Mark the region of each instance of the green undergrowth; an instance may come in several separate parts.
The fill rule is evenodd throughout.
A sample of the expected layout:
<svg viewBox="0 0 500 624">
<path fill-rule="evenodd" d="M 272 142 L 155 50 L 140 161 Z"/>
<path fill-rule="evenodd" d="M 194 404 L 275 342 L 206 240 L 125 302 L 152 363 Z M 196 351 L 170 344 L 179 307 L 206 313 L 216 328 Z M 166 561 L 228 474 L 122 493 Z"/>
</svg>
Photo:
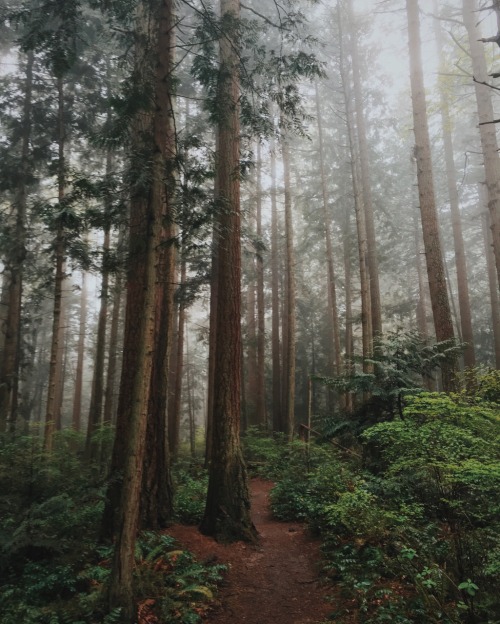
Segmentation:
<svg viewBox="0 0 500 624">
<path fill-rule="evenodd" d="M 335 622 L 351 622 L 353 612 L 362 623 L 394 623 L 493 624 L 500 621 L 500 603 L 497 598 L 500 579 L 500 426 L 499 402 L 500 376 L 497 371 L 469 371 L 468 390 L 454 395 L 427 393 L 406 396 L 401 404 L 401 415 L 393 413 L 373 426 L 361 427 L 354 447 L 360 458 L 338 450 L 328 443 L 282 445 L 282 441 L 262 443 L 257 436 L 246 444 L 255 453 L 260 447 L 267 458 L 266 472 L 277 482 L 271 494 L 273 512 L 278 519 L 306 521 L 323 542 L 325 572 L 341 596 L 332 614 Z"/>
<path fill-rule="evenodd" d="M 106 588 L 112 556 L 112 547 L 99 544 L 98 537 L 106 484 L 98 467 L 86 465 L 80 458 L 84 443 L 83 437 L 73 432 L 64 432 L 57 435 L 54 453 L 48 458 L 42 451 L 38 437 L 26 436 L 1 439 L 0 446 L 0 620 L 3 624 L 108 624 L 121 621 L 119 611 L 109 612 L 106 606 Z M 139 622 L 155 621 L 165 624 L 193 624 L 200 621 L 214 597 L 215 588 L 221 577 L 222 567 L 199 564 L 189 552 L 180 549 L 169 536 L 145 532 L 140 535 L 136 548 L 135 595 L 139 608 Z M 193 473 L 188 479 L 180 469 L 176 477 L 180 495 L 177 501 L 179 517 L 185 520 L 196 520 L 199 510 L 200 483 Z"/>
</svg>

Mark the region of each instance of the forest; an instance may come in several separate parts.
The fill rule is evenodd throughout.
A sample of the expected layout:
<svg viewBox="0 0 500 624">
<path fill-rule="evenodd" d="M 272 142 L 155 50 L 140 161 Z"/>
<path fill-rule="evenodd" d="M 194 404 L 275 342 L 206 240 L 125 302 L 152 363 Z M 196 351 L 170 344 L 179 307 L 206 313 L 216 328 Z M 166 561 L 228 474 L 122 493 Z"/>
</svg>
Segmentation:
<svg viewBox="0 0 500 624">
<path fill-rule="evenodd" d="M 0 623 L 5 624 L 327 624 L 498 624 L 500 620 L 500 181 L 500 0 L 59 0 L 1 0 L 0 9 Z"/>
</svg>

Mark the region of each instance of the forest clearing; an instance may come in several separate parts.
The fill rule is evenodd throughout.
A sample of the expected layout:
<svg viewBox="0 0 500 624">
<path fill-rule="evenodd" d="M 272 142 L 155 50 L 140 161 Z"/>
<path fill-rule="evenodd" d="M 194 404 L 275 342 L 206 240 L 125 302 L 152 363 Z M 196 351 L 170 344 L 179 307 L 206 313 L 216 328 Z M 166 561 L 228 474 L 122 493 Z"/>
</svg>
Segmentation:
<svg viewBox="0 0 500 624">
<path fill-rule="evenodd" d="M 27 624 L 270 624 L 500 624 L 500 156 L 497 133 L 500 116 L 500 0 L 3 0 L 0 6 L 0 623 Z"/>
</svg>

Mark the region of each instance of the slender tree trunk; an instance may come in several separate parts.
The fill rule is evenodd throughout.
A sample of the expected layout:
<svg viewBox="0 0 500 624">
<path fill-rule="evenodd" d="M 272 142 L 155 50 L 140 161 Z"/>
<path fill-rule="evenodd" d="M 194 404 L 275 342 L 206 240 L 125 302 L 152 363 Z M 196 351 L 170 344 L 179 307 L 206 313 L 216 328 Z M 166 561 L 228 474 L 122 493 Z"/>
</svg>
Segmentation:
<svg viewBox="0 0 500 624">
<path fill-rule="evenodd" d="M 104 394 L 104 373 L 106 338 L 106 328 L 108 313 L 109 278 L 110 225 L 107 221 L 104 232 L 102 263 L 102 276 L 99 313 L 98 317 L 95 359 L 88 421 L 86 443 L 86 456 L 88 460 L 95 461 L 99 456 L 99 444 L 93 436 L 101 424 Z M 109 175 L 111 164 L 111 157 L 108 153 L 107 164 L 107 172 Z M 109 213 L 109 206 L 105 212 Z"/>
<path fill-rule="evenodd" d="M 209 332 L 209 346 L 207 396 L 206 432 L 205 447 L 205 468 L 208 468 L 212 456 L 213 440 L 214 418 L 214 398 L 216 339 L 217 323 L 219 272 L 218 265 L 219 232 L 218 230 L 219 224 L 215 217 L 212 238 L 211 268 L 210 291 Z M 216 174 L 214 182 L 214 198 L 215 202 L 219 202 L 219 176 Z M 219 134 L 216 132 L 216 158 L 219 152 Z M 217 160 L 215 165 L 217 173 Z"/>
<path fill-rule="evenodd" d="M 281 383 L 280 340 L 280 305 L 279 294 L 280 290 L 279 279 L 279 255 L 278 232 L 278 219 L 276 189 L 276 165 L 275 146 L 273 141 L 271 144 L 271 275 L 272 339 L 272 377 L 273 389 L 272 393 L 273 417 L 273 431 L 280 432 L 284 431 L 281 398 L 282 394 Z"/>
<path fill-rule="evenodd" d="M 286 277 L 285 288 L 285 296 L 286 304 L 285 311 L 286 321 L 283 339 L 284 350 L 283 365 L 283 411 L 286 431 L 289 441 L 293 438 L 295 423 L 295 396 L 296 338 L 295 299 L 296 295 L 294 245 L 293 240 L 293 224 L 291 190 L 289 145 L 286 137 L 282 135 L 283 174 L 284 178 L 285 237 L 286 250 L 285 261 L 285 273 Z"/>
<path fill-rule="evenodd" d="M 245 421 L 248 426 L 253 426 L 258 424 L 256 416 L 257 382 L 257 345 L 256 318 L 255 314 L 256 310 L 255 273 L 255 260 L 252 253 L 250 261 L 249 274 L 249 280 L 247 294 L 247 303 L 246 326 L 247 333 L 246 382 L 241 386 L 245 389 L 244 404 L 245 408 L 244 412 L 245 416 Z"/>
<path fill-rule="evenodd" d="M 263 250 L 261 244 L 263 235 L 262 228 L 262 167 L 260 143 L 257 143 L 256 184 L 256 230 L 258 245 L 256 256 L 257 300 L 257 370 L 256 391 L 257 395 L 256 402 L 256 423 L 263 427 L 267 426 L 266 411 L 265 382 L 265 314 L 264 291 L 264 273 Z"/>
<path fill-rule="evenodd" d="M 123 284 L 123 275 L 121 269 L 116 272 L 113 290 L 112 312 L 108 353 L 108 363 L 104 406 L 103 421 L 104 425 L 109 425 L 115 422 L 116 414 L 116 400 L 115 396 L 117 372 L 118 338 L 120 319 L 122 306 Z M 118 249 L 121 248 L 123 240 L 123 231 L 120 230 L 118 241 Z"/>
<path fill-rule="evenodd" d="M 489 222 L 489 212 L 482 212 L 481 214 L 483 235 L 487 267 L 490 298 L 493 337 L 495 356 L 495 367 L 500 370 L 500 304 L 498 292 L 495 265 L 495 261 L 493 249 L 491 228 Z M 480 205 L 486 207 L 487 199 L 486 194 L 486 190 L 483 185 L 480 185 Z"/>
<path fill-rule="evenodd" d="M 372 330 L 375 340 L 382 334 L 382 321 L 378 263 L 375 232 L 370 170 L 370 162 L 367 138 L 366 123 L 365 119 L 358 47 L 358 37 L 352 7 L 352 0 L 347 0 L 347 6 L 348 17 L 351 34 L 351 54 L 357 134 L 359 149 L 360 178 L 367 240 L 367 262 L 369 275 L 372 325 Z"/>
<path fill-rule="evenodd" d="M 20 177 L 14 200 L 15 216 L 15 225 L 14 238 L 6 269 L 8 273 L 8 291 L 5 328 L 4 335 L 3 355 L 0 365 L 0 432 L 5 431 L 8 425 L 12 431 L 15 427 L 17 416 L 17 402 L 21 349 L 21 311 L 23 288 L 23 266 L 26 255 L 26 225 L 27 187 L 30 165 L 30 142 L 31 130 L 33 74 L 34 54 L 31 49 L 27 54 L 26 63 L 26 74 L 24 88 L 23 118 L 22 125 Z"/>
<path fill-rule="evenodd" d="M 360 281 L 362 337 L 363 368 L 364 372 L 370 372 L 371 368 L 366 360 L 372 357 L 373 347 L 373 339 L 371 305 L 368 265 L 368 251 L 364 209 L 363 208 L 358 179 L 358 175 L 356 163 L 356 156 L 351 103 L 347 78 L 347 72 L 344 62 L 341 14 L 339 8 L 340 52 L 340 69 L 347 120 L 347 128 L 350 157 L 354 204 L 357 232 Z"/>
<path fill-rule="evenodd" d="M 83 372 L 85 345 L 85 339 L 87 312 L 87 279 L 86 272 L 82 271 L 82 282 L 80 300 L 80 313 L 76 368 L 75 385 L 73 404 L 72 426 L 75 431 L 80 431 L 81 425 L 82 389 L 83 383 Z"/>
<path fill-rule="evenodd" d="M 177 341 L 176 345 L 177 351 L 175 360 L 176 366 L 174 394 L 172 404 L 172 408 L 169 412 L 169 441 L 171 458 L 176 459 L 178 455 L 180 432 L 181 406 L 182 400 L 182 387 L 184 367 L 184 352 L 185 318 L 186 314 L 184 301 L 180 298 L 178 305 L 178 324 Z M 186 262 L 184 258 L 181 259 L 181 290 L 186 281 Z"/>
<path fill-rule="evenodd" d="M 495 117 L 492 102 L 493 92 L 491 88 L 480 83 L 488 82 L 488 75 L 483 44 L 480 43 L 481 33 L 477 24 L 478 8 L 475 0 L 463 0 L 463 14 L 464 24 L 467 30 L 473 69 L 476 100 L 479 120 L 479 130 L 484 162 L 486 184 L 488 196 L 488 206 L 490 217 L 490 226 L 492 231 L 493 249 L 496 267 L 498 284 L 500 289 L 500 159 L 498 151 L 498 144 L 496 134 L 496 125 L 492 122 Z"/>
<path fill-rule="evenodd" d="M 343 245 L 345 284 L 345 374 L 349 375 L 353 372 L 354 366 L 353 360 L 354 348 L 352 313 L 351 273 L 350 237 L 351 239 L 350 212 L 346 204 L 345 215 L 345 223 L 343 235 Z M 353 408 L 353 398 L 352 393 L 347 393 L 346 398 L 346 411 L 351 412 Z"/>
<path fill-rule="evenodd" d="M 220 66 L 218 90 L 218 103 L 219 113 L 217 171 L 219 199 L 221 205 L 218 217 L 218 226 L 225 237 L 219 236 L 218 255 L 218 273 L 217 320 L 214 377 L 213 426 L 212 447 L 206 508 L 200 529 L 203 533 L 225 540 L 255 539 L 256 531 L 250 517 L 250 501 L 245 467 L 239 441 L 241 390 L 241 270 L 239 160 L 240 155 L 239 100 L 239 0 L 221 0 L 221 10 L 223 34 L 220 40 Z"/>
<path fill-rule="evenodd" d="M 320 166 L 322 193 L 323 211 L 325 234 L 326 255 L 328 271 L 328 295 L 330 317 L 333 335 L 333 350 L 335 361 L 335 374 L 340 375 L 342 372 L 342 364 L 340 340 L 340 326 L 337 302 L 335 269 L 330 228 L 331 217 L 329 214 L 327 188 L 324 159 L 323 132 L 318 88 L 316 83 L 315 92 L 317 121 L 318 129 Z"/>
<path fill-rule="evenodd" d="M 450 206 L 457 278 L 458 299 L 460 314 L 460 323 L 462 340 L 467 344 L 464 353 L 464 367 L 475 367 L 474 339 L 472 325 L 468 282 L 467 267 L 459 204 L 458 189 L 451 132 L 451 122 L 448 99 L 445 90 L 440 86 L 440 103 L 445 160 L 448 191 Z M 443 67 L 443 40 L 442 31 L 439 20 L 435 19 L 435 33 L 438 53 L 440 57 L 440 63 Z"/>
<path fill-rule="evenodd" d="M 63 285 L 65 274 L 65 247 L 63 225 L 59 218 L 54 243 L 55 271 L 54 300 L 49 372 L 48 391 L 45 421 L 44 448 L 47 452 L 51 452 L 53 448 L 53 435 L 57 424 L 60 420 L 58 393 L 62 376 L 63 352 L 63 344 L 61 344 L 61 330 L 63 326 Z M 63 202 L 65 195 L 65 135 L 64 112 L 64 87 L 62 78 L 57 78 L 58 96 L 58 197 L 59 205 Z"/>
<path fill-rule="evenodd" d="M 192 368 L 193 364 L 189 360 L 189 350 L 188 335 L 186 332 L 186 358 L 187 370 L 186 372 L 187 394 L 189 434 L 190 454 L 192 460 L 195 460 L 196 450 L 196 433 L 195 410 L 193 390 L 193 373 Z"/>
<path fill-rule="evenodd" d="M 421 217 L 430 293 L 436 336 L 438 342 L 455 339 L 452 322 L 439 235 L 439 230 L 435 200 L 426 104 L 421 59 L 421 50 L 419 26 L 418 0 L 406 0 L 408 21 L 410 59 L 410 72 L 415 140 L 415 153 L 417 164 L 417 174 Z M 443 387 L 446 392 L 454 388 L 453 376 L 456 364 L 448 363 L 442 366 Z"/>
</svg>

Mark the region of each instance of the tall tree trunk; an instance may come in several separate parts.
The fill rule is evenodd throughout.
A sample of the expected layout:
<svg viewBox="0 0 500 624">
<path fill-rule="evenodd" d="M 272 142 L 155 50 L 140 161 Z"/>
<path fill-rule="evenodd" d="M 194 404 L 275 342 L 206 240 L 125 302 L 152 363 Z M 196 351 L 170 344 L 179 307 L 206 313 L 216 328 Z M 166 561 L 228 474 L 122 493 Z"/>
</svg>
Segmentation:
<svg viewBox="0 0 500 624">
<path fill-rule="evenodd" d="M 26 255 L 26 222 L 27 188 L 30 165 L 30 145 L 32 110 L 32 96 L 34 53 L 31 49 L 27 54 L 26 63 L 26 74 L 24 88 L 24 94 L 21 147 L 20 177 L 14 200 L 15 216 L 15 230 L 13 234 L 13 241 L 6 268 L 8 273 L 8 291 L 6 317 L 4 336 L 3 355 L 0 365 L 0 432 L 5 431 L 8 423 L 10 430 L 14 429 L 17 417 L 17 402 L 21 347 L 21 309 L 23 289 L 23 266 Z"/>
<path fill-rule="evenodd" d="M 418 0 L 406 0 L 408 23 L 410 60 L 410 73 L 415 142 L 415 150 L 420 208 L 428 277 L 436 337 L 439 342 L 454 339 L 454 334 L 447 291 L 435 200 L 426 104 L 421 59 L 421 48 L 419 26 Z M 447 362 L 442 368 L 443 387 L 446 392 L 454 388 L 453 376 L 456 364 Z"/>
<path fill-rule="evenodd" d="M 257 382 L 257 345 L 256 318 L 255 314 L 256 310 L 255 273 L 255 259 L 252 253 L 250 260 L 249 273 L 249 280 L 247 293 L 246 330 L 247 335 L 246 376 L 245 382 L 242 386 L 245 392 L 244 399 L 244 413 L 245 417 L 244 421 L 249 426 L 257 425 L 256 414 Z"/>
<path fill-rule="evenodd" d="M 360 192 L 356 162 L 356 154 L 352 108 L 347 77 L 348 73 L 344 60 L 343 47 L 342 24 L 339 4 L 338 9 L 340 48 L 340 71 L 346 115 L 346 121 L 350 158 L 354 205 L 357 233 L 360 283 L 362 338 L 363 368 L 364 372 L 370 372 L 371 368 L 366 359 L 372 358 L 373 346 L 373 337 L 370 290 L 368 263 L 368 250 L 364 210 Z"/>
<path fill-rule="evenodd" d="M 169 368 L 173 337 L 176 260 L 174 206 L 177 178 L 175 167 L 176 150 L 173 99 L 169 91 L 171 84 L 160 84 L 159 97 L 163 105 L 163 116 L 162 127 L 164 146 L 166 189 L 162 218 L 162 240 L 160 245 L 157 271 L 156 294 L 156 305 L 155 345 L 149 402 L 147 434 L 146 442 L 148 451 L 145 457 L 144 475 L 141 504 L 142 526 L 149 529 L 157 529 L 166 525 L 173 512 L 173 485 L 171 480 L 167 418 Z M 164 58 L 165 66 L 169 68 L 169 76 L 174 63 L 173 50 L 173 19 L 169 25 L 167 48 Z"/>
<path fill-rule="evenodd" d="M 500 302 L 498 293 L 495 266 L 495 261 L 493 249 L 491 228 L 489 222 L 489 212 L 481 212 L 483 237 L 485 249 L 490 297 L 491 313 L 493 337 L 495 356 L 495 367 L 500 370 Z M 479 192 L 481 208 L 487 204 L 486 190 L 483 185 L 480 185 Z"/>
<path fill-rule="evenodd" d="M 272 393 L 273 431 L 278 432 L 284 431 L 281 398 L 282 394 L 281 383 L 280 338 L 280 304 L 279 295 L 280 291 L 279 276 L 279 254 L 278 231 L 278 219 L 276 189 L 276 164 L 275 145 L 273 141 L 271 144 L 271 176 L 271 286 L 272 330 L 272 380 L 273 388 Z"/>
<path fill-rule="evenodd" d="M 80 310 L 79 329 L 77 351 L 77 355 L 74 396 L 73 403 L 72 426 L 75 431 L 80 431 L 81 425 L 82 392 L 83 380 L 84 355 L 85 349 L 85 339 L 87 312 L 87 279 L 86 272 L 82 270 L 82 281 L 80 299 Z"/>
<path fill-rule="evenodd" d="M 172 459 L 177 459 L 179 446 L 182 393 L 182 387 L 184 367 L 184 347 L 185 325 L 185 304 L 181 295 L 178 304 L 178 324 L 176 347 L 177 351 L 175 359 L 175 363 L 176 367 L 174 392 L 171 409 L 169 411 L 169 434 L 170 454 Z M 186 262 L 181 253 L 181 281 L 180 285 L 181 291 L 186 281 Z"/>
<path fill-rule="evenodd" d="M 289 440 L 293 438 L 295 423 L 295 379 L 296 357 L 296 322 L 295 315 L 296 304 L 295 265 L 293 235 L 293 226 L 289 147 L 287 137 L 282 133 L 282 144 L 284 192 L 285 230 L 285 243 L 286 247 L 285 262 L 285 273 L 286 277 L 285 286 L 285 311 L 286 323 L 284 323 L 283 344 L 283 399 L 282 399 L 285 430 Z"/>
<path fill-rule="evenodd" d="M 327 188 L 324 159 L 323 131 L 318 87 L 316 83 L 315 89 L 316 111 L 318 130 L 321 182 L 322 192 L 323 214 L 325 234 L 326 256 L 328 271 L 328 292 L 329 310 L 333 336 L 333 343 L 332 347 L 335 361 L 335 374 L 339 375 L 342 374 L 342 364 L 340 340 L 340 325 L 338 312 L 336 288 L 336 279 L 330 228 L 331 216 L 329 213 Z"/>
<path fill-rule="evenodd" d="M 86 456 L 88 460 L 93 461 L 99 457 L 99 444 L 93 436 L 101 424 L 104 393 L 104 373 L 106 338 L 106 327 L 108 312 L 109 279 L 110 225 L 107 221 L 104 231 L 102 262 L 102 276 L 99 313 L 98 317 L 95 358 L 87 429 L 86 446 Z M 109 174 L 111 165 L 110 154 L 108 154 L 107 163 L 107 173 Z M 109 214 L 109 206 L 105 211 Z"/>
<path fill-rule="evenodd" d="M 364 209 L 367 246 L 367 260 L 369 276 L 371 306 L 372 330 L 375 340 L 382 334 L 382 320 L 378 264 L 371 185 L 368 144 L 363 101 L 358 45 L 358 35 L 352 8 L 352 0 L 347 0 L 347 8 L 349 24 L 351 35 L 351 54 L 357 134 L 359 149 L 360 178 Z"/>
<path fill-rule="evenodd" d="M 250 517 L 250 503 L 246 472 L 239 440 L 241 391 L 241 265 L 239 159 L 240 155 L 239 96 L 239 23 L 240 9 L 239 0 L 221 0 L 221 11 L 223 35 L 219 41 L 220 65 L 217 102 L 219 111 L 217 171 L 219 200 L 221 205 L 218 216 L 218 226 L 225 237 L 219 236 L 218 255 L 218 289 L 216 322 L 213 415 L 213 438 L 206 506 L 200 529 L 203 533 L 225 540 L 255 539 L 256 531 Z"/>
<path fill-rule="evenodd" d="M 65 247 L 63 225 L 60 218 L 58 219 L 54 245 L 55 269 L 54 301 L 49 371 L 47 404 L 46 409 L 44 439 L 44 448 L 47 452 L 51 452 L 53 448 L 53 436 L 58 420 L 60 423 L 60 397 L 58 401 L 62 374 L 63 356 L 63 345 L 61 341 L 63 322 L 63 285 L 65 274 Z M 65 195 L 65 134 L 64 111 L 64 87 L 62 78 L 57 78 L 58 96 L 58 197 L 59 205 L 63 202 Z"/>
<path fill-rule="evenodd" d="M 172 60 L 173 2 L 166 0 L 160 5 L 139 4 L 137 14 L 136 39 L 135 82 L 154 95 L 155 105 L 136 114 L 133 127 L 134 152 L 141 155 L 141 162 L 132 160 L 131 167 L 147 167 L 148 176 L 139 175 L 131 200 L 129 256 L 124 351 L 116 437 L 113 452 L 111 479 L 103 523 L 103 533 L 116 535 L 109 587 L 109 603 L 111 608 L 122 607 L 121 622 L 136 621 L 132 584 L 135 544 L 139 518 L 148 414 L 150 407 L 149 398 L 152 385 L 153 356 L 157 340 L 156 331 L 158 326 L 156 312 L 158 278 L 162 275 L 159 250 L 162 246 L 164 218 L 168 192 L 165 173 L 168 158 L 167 139 L 171 122 L 172 76 Z M 148 186 L 144 189 L 144 176 Z M 144 163 L 144 153 L 149 156 Z"/>
<path fill-rule="evenodd" d="M 196 453 L 196 431 L 195 410 L 193 388 L 193 369 L 192 371 L 193 364 L 189 360 L 190 350 L 189 352 L 188 334 L 186 333 L 186 365 L 187 403 L 188 407 L 187 411 L 188 415 L 190 453 L 191 459 L 194 460 Z"/>
<path fill-rule="evenodd" d="M 478 8 L 475 0 L 463 0 L 463 14 L 464 24 L 467 30 L 473 69 L 475 93 L 479 120 L 479 130 L 484 162 L 486 184 L 488 196 L 488 205 L 498 283 L 500 289 L 500 161 L 495 123 L 490 123 L 495 119 L 492 102 L 492 88 L 480 83 L 488 82 L 488 77 L 484 49 L 480 41 L 481 35 L 477 22 Z"/>
<path fill-rule="evenodd" d="M 257 395 L 256 400 L 256 423 L 262 427 L 266 426 L 265 367 L 265 315 L 264 292 L 264 273 L 263 250 L 261 242 L 263 234 L 262 229 L 262 167 L 260 143 L 258 141 L 257 146 L 256 179 L 256 232 L 258 244 L 256 255 L 257 317 L 257 368 L 256 391 Z"/>
<path fill-rule="evenodd" d="M 349 209 L 346 203 L 345 214 L 345 222 L 343 236 L 344 276 L 345 274 L 345 369 L 344 373 L 349 375 L 353 372 L 354 366 L 353 360 L 354 348 L 352 313 L 351 273 L 350 239 L 351 237 L 350 214 Z M 353 398 L 352 393 L 347 393 L 346 398 L 346 411 L 351 412 L 353 408 Z"/>
<path fill-rule="evenodd" d="M 441 85 L 440 92 L 440 103 L 447 183 L 450 206 L 457 278 L 458 298 L 460 317 L 461 339 L 467 345 L 464 352 L 464 367 L 475 367 L 474 339 L 472 326 L 468 280 L 466 259 L 459 204 L 458 189 L 451 131 L 451 122 L 448 99 L 445 91 Z M 443 50 L 443 41 L 442 30 L 438 19 L 434 20 L 437 49 L 440 56 L 440 65 L 444 67 Z"/>
<path fill-rule="evenodd" d="M 113 290 L 112 312 L 108 353 L 108 363 L 106 385 L 103 418 L 103 424 L 108 425 L 114 423 L 116 418 L 116 400 L 115 396 L 117 372 L 118 339 L 123 293 L 123 275 L 121 269 L 116 272 Z M 117 246 L 120 250 L 123 240 L 123 229 L 120 230 Z"/>
</svg>

